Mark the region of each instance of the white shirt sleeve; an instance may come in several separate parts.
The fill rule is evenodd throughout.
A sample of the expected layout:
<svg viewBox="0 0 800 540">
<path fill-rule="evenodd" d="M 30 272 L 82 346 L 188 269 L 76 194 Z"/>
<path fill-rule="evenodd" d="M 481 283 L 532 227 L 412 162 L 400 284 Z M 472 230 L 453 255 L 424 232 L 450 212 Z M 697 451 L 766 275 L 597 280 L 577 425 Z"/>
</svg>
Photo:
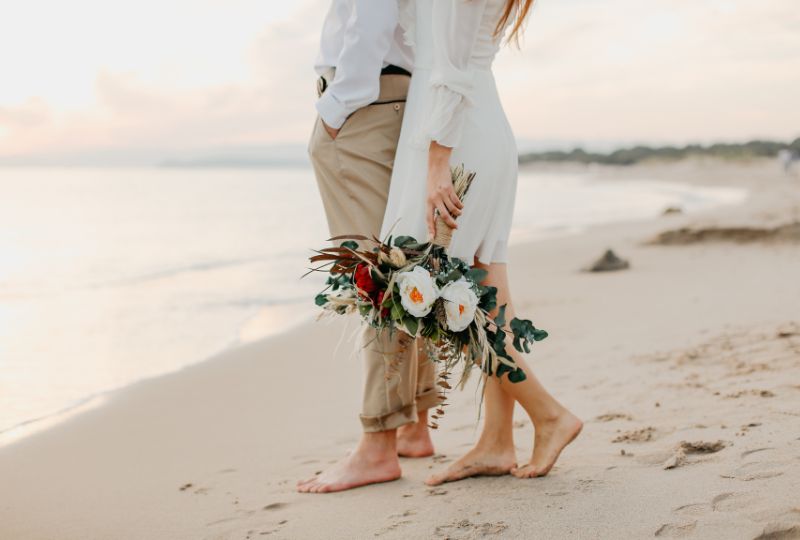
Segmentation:
<svg viewBox="0 0 800 540">
<path fill-rule="evenodd" d="M 433 67 L 430 81 L 431 95 L 422 134 L 424 139 L 435 141 L 444 146 L 456 147 L 460 141 L 466 110 L 471 104 L 470 98 L 473 86 L 474 70 L 471 66 L 472 53 L 477 39 L 487 0 L 435 0 L 433 8 Z"/>
<path fill-rule="evenodd" d="M 337 62 L 334 79 L 316 103 L 317 110 L 325 123 L 335 129 L 341 128 L 347 117 L 358 109 L 378 99 L 380 88 L 380 72 L 383 67 L 383 62 L 390 48 L 398 22 L 398 9 L 397 0 L 354 0 L 352 12 L 344 32 L 344 43 Z"/>
</svg>

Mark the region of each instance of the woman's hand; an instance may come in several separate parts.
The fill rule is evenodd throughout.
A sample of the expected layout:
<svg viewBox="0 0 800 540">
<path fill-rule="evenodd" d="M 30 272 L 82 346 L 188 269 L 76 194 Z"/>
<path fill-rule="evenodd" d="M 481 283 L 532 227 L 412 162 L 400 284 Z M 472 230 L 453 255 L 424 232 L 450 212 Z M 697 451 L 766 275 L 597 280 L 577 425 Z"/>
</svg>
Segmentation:
<svg viewBox="0 0 800 540">
<path fill-rule="evenodd" d="M 435 234 L 435 213 L 436 211 L 451 228 L 456 229 L 457 225 L 455 220 L 462 212 L 463 204 L 456 195 L 452 182 L 450 167 L 450 156 L 453 148 L 443 146 L 432 140 L 429 150 L 427 187 L 426 218 L 428 230 L 432 238 Z"/>
</svg>

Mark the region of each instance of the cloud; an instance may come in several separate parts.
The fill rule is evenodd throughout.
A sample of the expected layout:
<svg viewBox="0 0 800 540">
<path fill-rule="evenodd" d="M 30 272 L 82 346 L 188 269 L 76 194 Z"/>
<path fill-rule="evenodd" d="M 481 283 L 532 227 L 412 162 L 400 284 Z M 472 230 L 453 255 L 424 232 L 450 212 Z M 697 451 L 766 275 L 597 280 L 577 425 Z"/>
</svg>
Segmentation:
<svg viewBox="0 0 800 540">
<path fill-rule="evenodd" d="M 800 33 L 791 30 L 800 27 L 800 16 L 791 0 L 775 0 L 769 3 L 705 0 L 690 2 L 659 0 L 640 2 L 632 0 L 608 0 L 604 2 L 541 2 L 530 23 L 525 50 L 520 54 L 500 53 L 496 76 L 511 121 L 517 133 L 536 138 L 669 140 L 674 141 L 747 138 L 756 136 L 793 137 L 797 134 L 800 112 L 791 95 L 800 95 L 800 73 L 795 60 L 800 56 Z"/>
<path fill-rule="evenodd" d="M 605 0 L 538 0 L 526 33 L 523 50 L 502 49 L 496 64 L 496 79 L 510 121 L 518 137 L 533 139 L 675 141 L 748 138 L 754 136 L 795 138 L 800 120 L 799 94 L 800 14 L 792 0 L 761 2 L 734 0 Z M 194 149 L 306 141 L 314 118 L 315 76 L 312 69 L 327 0 L 310 0 L 281 8 L 281 12 L 268 19 L 266 4 L 253 0 L 237 0 L 222 9 L 212 1 L 199 3 L 200 14 L 185 15 L 187 6 L 167 12 L 151 34 L 141 33 L 147 45 L 139 51 L 127 42 L 112 44 L 113 28 L 100 29 L 112 51 L 88 49 L 102 47 L 89 37 L 80 41 L 90 60 L 69 67 L 59 66 L 56 84 L 44 72 L 33 80 L 37 87 L 27 95 L 19 85 L 0 105 L 0 156 L 85 154 L 93 152 L 128 152 L 153 162 Z M 3 75 L 17 81 L 29 67 L 17 57 L 15 72 Z M 52 55 L 51 62 L 63 62 L 76 55 L 69 51 Z M 263 24 L 241 18 L 262 9 Z M 39 46 L 34 58 L 39 66 L 49 48 Z M 137 20 L 144 25 L 152 14 L 143 14 Z"/>
</svg>

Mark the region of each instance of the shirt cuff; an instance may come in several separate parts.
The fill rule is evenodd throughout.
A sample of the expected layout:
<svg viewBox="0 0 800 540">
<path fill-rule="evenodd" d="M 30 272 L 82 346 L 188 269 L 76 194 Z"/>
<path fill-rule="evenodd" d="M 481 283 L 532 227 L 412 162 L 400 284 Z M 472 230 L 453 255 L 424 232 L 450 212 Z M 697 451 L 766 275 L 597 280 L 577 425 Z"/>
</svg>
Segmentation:
<svg viewBox="0 0 800 540">
<path fill-rule="evenodd" d="M 320 116 L 325 123 L 333 129 L 337 129 L 341 128 L 350 113 L 335 97 L 330 91 L 326 91 L 316 102 L 316 108 Z"/>
</svg>

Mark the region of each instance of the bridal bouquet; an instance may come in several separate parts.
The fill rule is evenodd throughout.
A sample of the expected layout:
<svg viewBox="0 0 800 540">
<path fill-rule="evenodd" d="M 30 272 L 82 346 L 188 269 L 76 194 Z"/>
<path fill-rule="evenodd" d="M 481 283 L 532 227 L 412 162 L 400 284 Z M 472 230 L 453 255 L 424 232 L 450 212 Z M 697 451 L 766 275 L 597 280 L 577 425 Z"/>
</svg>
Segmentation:
<svg viewBox="0 0 800 540">
<path fill-rule="evenodd" d="M 329 313 L 341 314 L 358 313 L 365 322 L 377 329 L 390 332 L 401 331 L 413 337 L 424 337 L 432 358 L 445 364 L 439 385 L 450 390 L 447 379 L 455 364 L 463 362 L 462 384 L 473 366 L 478 365 L 485 374 L 501 376 L 507 372 L 510 381 L 516 383 L 525 379 L 525 374 L 506 351 L 506 338 L 510 333 L 515 348 L 521 352 L 530 352 L 530 345 L 547 337 L 547 332 L 537 328 L 528 320 L 513 318 L 506 329 L 505 306 L 501 306 L 494 318 L 489 314 L 497 307 L 496 288 L 482 285 L 487 273 L 447 254 L 452 230 L 438 217 L 433 241 L 423 243 L 409 236 L 388 237 L 385 241 L 356 235 L 334 237 L 331 241 L 342 242 L 339 246 L 316 250 L 310 261 L 318 266 L 309 270 L 328 272 L 325 290 L 316 296 L 316 304 Z M 460 166 L 452 169 L 452 179 L 457 196 L 463 200 L 475 175 Z"/>
</svg>

